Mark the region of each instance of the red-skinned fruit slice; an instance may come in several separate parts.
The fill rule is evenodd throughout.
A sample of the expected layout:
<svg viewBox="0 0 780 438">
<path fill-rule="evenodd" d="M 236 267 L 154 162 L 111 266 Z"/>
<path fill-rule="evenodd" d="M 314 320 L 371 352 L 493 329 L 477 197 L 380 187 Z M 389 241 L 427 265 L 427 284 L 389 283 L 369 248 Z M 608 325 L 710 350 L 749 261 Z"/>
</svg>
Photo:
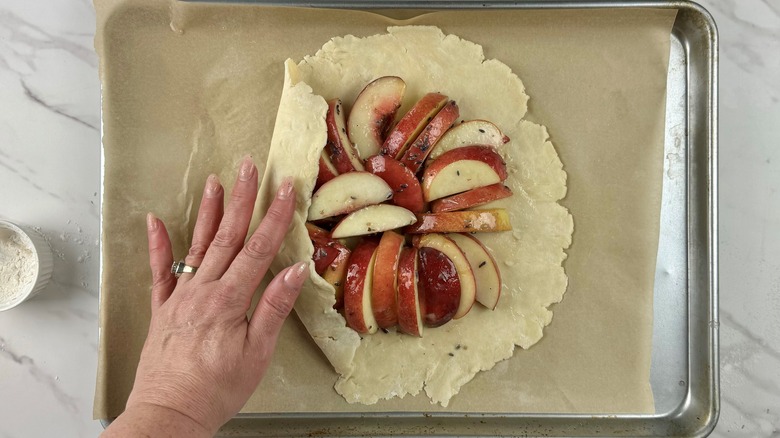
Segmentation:
<svg viewBox="0 0 780 438">
<path fill-rule="evenodd" d="M 461 297 L 461 286 L 457 271 L 453 262 L 443 252 L 427 247 L 419 248 L 420 278 L 425 310 L 423 317 L 425 325 L 429 327 L 438 327 L 450 321 L 455 315 L 458 309 Z"/>
<path fill-rule="evenodd" d="M 385 76 L 377 79 L 368 84 L 357 97 L 351 110 L 348 122 L 348 131 L 349 137 L 356 148 L 360 157 L 364 159 L 379 152 L 387 133 L 395 119 L 397 111 L 401 104 L 406 88 L 406 84 L 401 78 L 393 76 Z"/>
<path fill-rule="evenodd" d="M 398 324 L 401 331 L 411 335 L 421 337 L 423 333 L 423 329 L 422 314 L 425 314 L 424 304 L 421 299 L 421 294 L 418 287 L 419 273 L 418 252 L 418 248 L 404 248 L 399 258 L 398 277 L 398 293 L 397 298 L 398 310 Z"/>
<path fill-rule="evenodd" d="M 340 248 L 342 245 L 330 238 L 329 232 L 313 224 L 306 222 L 306 228 L 314 248 L 312 259 L 315 264 L 315 272 L 321 276 L 326 270 L 335 260 L 341 252 Z"/>
<path fill-rule="evenodd" d="M 418 216 L 418 221 L 413 225 L 406 228 L 404 233 L 411 234 L 440 233 L 450 233 L 495 232 L 512 230 L 512 226 L 506 209 L 497 209 L 471 210 L 425 214 Z"/>
<path fill-rule="evenodd" d="M 344 306 L 347 325 L 358 333 L 365 334 L 371 334 L 376 332 L 378 327 L 371 308 L 371 300 L 373 281 L 374 264 L 376 256 L 376 251 L 379 242 L 375 239 L 365 239 L 353 251 L 349 261 L 344 288 Z"/>
<path fill-rule="evenodd" d="M 328 156 L 325 150 L 323 150 L 319 162 L 319 170 L 315 186 L 315 190 L 317 189 L 325 183 L 333 179 L 339 174 L 335 167 Z"/>
<path fill-rule="evenodd" d="M 470 120 L 454 126 L 443 136 L 429 155 L 429 160 L 434 160 L 444 153 L 456 148 L 474 145 L 483 145 L 498 148 L 510 141 L 509 137 L 505 136 L 496 125 L 488 121 L 482 120 Z"/>
<path fill-rule="evenodd" d="M 400 161 L 415 174 L 422 166 L 422 165 L 439 140 L 455 122 L 459 116 L 459 109 L 455 101 L 449 101 L 433 118 L 422 131 L 403 155 Z"/>
<path fill-rule="evenodd" d="M 382 155 L 374 155 L 366 160 L 365 166 L 367 171 L 380 177 L 388 184 L 393 191 L 393 198 L 391 202 L 396 205 L 404 208 L 417 214 L 422 213 L 424 208 L 424 201 L 421 186 L 414 173 L 404 166 L 398 161 L 388 156 Z"/>
<path fill-rule="evenodd" d="M 377 233 L 404 227 L 414 223 L 417 219 L 413 213 L 401 207 L 387 204 L 382 204 L 378 205 L 372 205 L 351 213 L 345 217 L 333 228 L 332 235 L 336 239 Z"/>
<path fill-rule="evenodd" d="M 396 159 L 400 159 L 414 140 L 448 101 L 448 96 L 438 93 L 428 93 L 413 106 L 390 132 L 382 145 L 381 152 L 383 155 L 387 155 Z"/>
<path fill-rule="evenodd" d="M 306 222 L 305 225 L 307 232 L 311 240 L 318 239 L 323 239 L 327 241 L 331 240 L 330 232 L 310 222 Z"/>
<path fill-rule="evenodd" d="M 476 283 L 472 269 L 465 255 L 458 245 L 452 240 L 441 234 L 426 234 L 420 239 L 419 246 L 421 254 L 424 248 L 428 248 L 438 250 L 448 257 L 454 265 L 460 284 L 460 300 L 455 313 L 452 318 L 458 319 L 466 315 L 470 310 L 475 302 L 476 290 Z M 426 314 L 431 313 L 430 311 L 426 310 Z M 430 273 L 436 272 L 431 269 Z M 429 303 L 426 298 L 425 303 Z M 423 274 L 421 270 L 421 279 Z"/>
<path fill-rule="evenodd" d="M 379 328 L 389 328 L 397 325 L 397 304 L 396 299 L 398 265 L 400 254 L 404 244 L 404 236 L 392 231 L 385 231 L 382 237 L 376 252 L 376 258 L 374 270 L 372 298 L 372 309 Z"/>
<path fill-rule="evenodd" d="M 474 189 L 458 194 L 435 200 L 430 204 L 431 212 L 436 213 L 463 210 L 483 205 L 493 201 L 509 197 L 512 195 L 512 191 L 502 183 L 496 183 L 496 184 Z"/>
<path fill-rule="evenodd" d="M 424 170 L 422 181 L 422 188 L 425 201 L 431 201 L 458 193 L 504 181 L 507 177 L 506 164 L 494 148 L 486 146 L 470 146 L 451 150 L 440 157 Z"/>
<path fill-rule="evenodd" d="M 367 172 L 351 172 L 342 174 L 322 185 L 312 196 L 308 214 L 308 221 L 316 221 L 340 215 L 348 214 L 367 206 L 378 204 L 390 200 L 393 195 L 393 191 L 385 181 L 379 177 Z"/>
<path fill-rule="evenodd" d="M 476 285 L 476 301 L 491 310 L 495 309 L 500 296 L 502 287 L 500 271 L 495 260 L 484 245 L 476 237 L 466 234 L 459 234 L 454 233 L 445 235 L 454 241 L 461 249 L 465 255 L 471 267 L 474 274 Z"/>
<path fill-rule="evenodd" d="M 334 287 L 336 302 L 334 308 L 338 309 L 343 308 L 343 296 L 344 280 L 346 275 L 346 271 L 351 251 L 340 242 L 333 239 L 328 231 L 308 222 L 305 225 L 309 236 L 314 246 L 314 250 L 313 259 L 315 263 L 315 271 L 324 278 L 323 279 Z"/>
<path fill-rule="evenodd" d="M 338 174 L 341 174 L 357 170 L 362 171 L 364 167 L 356 149 L 347 134 L 344 108 L 340 99 L 333 99 L 328 102 L 328 110 L 326 115 L 327 141 L 325 149 Z"/>
<path fill-rule="evenodd" d="M 326 270 L 336 259 L 340 252 L 338 248 L 332 245 L 325 243 L 320 240 L 316 240 L 312 239 L 312 243 L 314 248 L 312 259 L 315 265 L 315 272 L 321 276 Z"/>
<path fill-rule="evenodd" d="M 348 248 L 338 243 L 335 247 L 339 250 L 339 254 L 329 267 L 325 271 L 322 275 L 323 279 L 334 287 L 335 300 L 334 309 L 342 309 L 344 306 L 344 299 L 343 297 L 344 285 L 351 252 Z"/>
</svg>

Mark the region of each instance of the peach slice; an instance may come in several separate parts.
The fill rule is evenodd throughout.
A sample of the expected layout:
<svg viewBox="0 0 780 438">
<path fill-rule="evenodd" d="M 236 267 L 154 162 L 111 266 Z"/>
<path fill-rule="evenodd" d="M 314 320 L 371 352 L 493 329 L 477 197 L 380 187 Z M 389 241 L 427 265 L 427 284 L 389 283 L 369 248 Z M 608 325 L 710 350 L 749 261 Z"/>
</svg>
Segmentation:
<svg viewBox="0 0 780 438">
<path fill-rule="evenodd" d="M 348 131 L 349 137 L 356 146 L 359 156 L 364 159 L 379 152 L 387 133 L 395 119 L 396 112 L 400 108 L 407 84 L 400 78 L 393 76 L 385 76 L 377 79 L 368 84 L 357 97 L 350 113 L 348 121 Z"/>
<path fill-rule="evenodd" d="M 425 325 L 429 327 L 438 327 L 450 321 L 458 311 L 462 293 L 459 277 L 454 263 L 442 252 L 429 247 L 421 247 L 419 251 L 420 281 L 425 311 L 423 318 Z"/>
<path fill-rule="evenodd" d="M 415 213 L 422 213 L 424 209 L 424 203 L 421 186 L 414 173 L 404 166 L 398 161 L 388 156 L 382 155 L 376 155 L 367 159 L 365 164 L 367 171 L 377 175 L 387 182 L 393 191 L 393 199 L 390 201 L 395 205 L 405 208 Z"/>
<path fill-rule="evenodd" d="M 512 191 L 501 183 L 491 185 L 474 189 L 444 198 L 438 199 L 434 201 L 430 204 L 431 211 L 435 213 L 462 210 L 486 204 L 496 200 L 506 198 L 512 195 Z"/>
<path fill-rule="evenodd" d="M 429 154 L 434 148 L 439 140 L 455 122 L 459 116 L 459 109 L 455 101 L 449 101 L 432 119 L 409 147 L 400 160 L 409 169 L 416 174 Z"/>
<path fill-rule="evenodd" d="M 361 158 L 347 134 L 344 108 L 340 99 L 333 99 L 328 102 L 329 107 L 326 115 L 327 141 L 325 149 L 329 157 L 338 173 L 345 173 L 357 170 L 360 171 L 364 170 Z"/>
<path fill-rule="evenodd" d="M 384 142 L 381 149 L 381 153 L 396 159 L 400 159 L 412 143 L 433 118 L 449 100 L 448 96 L 438 93 L 428 93 L 413 106 L 390 132 Z"/>
<path fill-rule="evenodd" d="M 476 238 L 467 234 L 461 234 L 453 233 L 445 235 L 454 241 L 461 249 L 465 255 L 472 269 L 476 283 L 476 301 L 491 310 L 495 309 L 500 296 L 502 287 L 500 271 L 495 260 L 482 243 Z"/>
<path fill-rule="evenodd" d="M 469 146 L 454 149 L 444 154 L 431 164 L 424 172 L 422 182 L 423 195 L 427 202 L 458 193 L 504 181 L 507 177 L 506 165 L 501 157 L 493 148 L 484 146 Z"/>
<path fill-rule="evenodd" d="M 401 207 L 385 204 L 367 206 L 366 207 L 351 213 L 339 222 L 332 230 L 332 236 L 334 239 L 371 234 L 404 227 L 416 222 L 417 218 L 412 212 Z"/>
<path fill-rule="evenodd" d="M 397 325 L 397 304 L 396 300 L 397 280 L 397 275 L 399 259 L 404 243 L 404 236 L 392 231 L 384 232 L 377 249 L 373 280 L 372 303 L 373 313 L 380 328 L 388 328 Z"/>
<path fill-rule="evenodd" d="M 315 221 L 343 214 L 348 214 L 366 206 L 377 204 L 392 199 L 393 191 L 382 178 L 367 172 L 349 172 L 337 176 L 320 187 L 312 196 L 308 216 L 309 221 Z"/>
<path fill-rule="evenodd" d="M 315 190 L 322 186 L 326 182 L 331 180 L 336 177 L 339 173 L 336 169 L 325 150 L 323 150 L 320 157 L 319 162 L 319 169 L 317 179 L 315 185 Z"/>
<path fill-rule="evenodd" d="M 449 258 L 455 266 L 460 284 L 460 301 L 453 319 L 458 319 L 466 315 L 470 310 L 475 302 L 476 288 L 476 284 L 473 271 L 464 253 L 453 240 L 441 234 L 433 233 L 422 236 L 419 242 L 419 247 L 421 251 L 425 248 L 431 248 L 439 251 Z"/>
<path fill-rule="evenodd" d="M 359 333 L 364 334 L 376 333 L 378 326 L 371 309 L 371 301 L 374 266 L 378 244 L 377 239 L 366 239 L 356 246 L 350 258 L 344 288 L 344 306 L 347 325 Z"/>
<path fill-rule="evenodd" d="M 497 148 L 510 141 L 509 137 L 505 136 L 496 125 L 491 122 L 484 120 L 473 120 L 464 122 L 453 127 L 445 133 L 430 153 L 429 160 L 434 160 L 443 154 L 453 149 L 461 147 L 476 145 L 483 145 Z"/>
<path fill-rule="evenodd" d="M 418 234 L 438 232 L 451 233 L 495 232 L 512 230 L 512 226 L 506 209 L 487 209 L 485 210 L 467 210 L 451 212 L 424 214 L 418 217 L 418 222 L 404 230 L 408 234 Z"/>
<path fill-rule="evenodd" d="M 423 328 L 422 315 L 425 313 L 424 304 L 421 300 L 420 292 L 418 288 L 419 275 L 418 248 L 404 248 L 401 253 L 399 260 L 397 283 L 397 306 L 398 325 L 401 331 L 411 335 L 421 337 L 423 332 Z"/>
</svg>

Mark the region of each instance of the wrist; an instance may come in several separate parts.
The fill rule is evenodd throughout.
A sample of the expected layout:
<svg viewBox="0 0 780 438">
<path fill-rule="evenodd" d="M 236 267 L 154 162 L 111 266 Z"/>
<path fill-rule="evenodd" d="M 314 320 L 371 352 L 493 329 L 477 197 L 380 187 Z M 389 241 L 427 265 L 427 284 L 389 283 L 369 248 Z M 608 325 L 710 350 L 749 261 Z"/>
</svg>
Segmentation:
<svg viewBox="0 0 780 438">
<path fill-rule="evenodd" d="M 208 429 L 198 421 L 174 409 L 150 403 L 141 402 L 130 405 L 106 430 L 102 436 L 106 438 L 114 436 L 120 437 L 149 436 L 195 437 L 212 437 L 215 432 Z"/>
</svg>

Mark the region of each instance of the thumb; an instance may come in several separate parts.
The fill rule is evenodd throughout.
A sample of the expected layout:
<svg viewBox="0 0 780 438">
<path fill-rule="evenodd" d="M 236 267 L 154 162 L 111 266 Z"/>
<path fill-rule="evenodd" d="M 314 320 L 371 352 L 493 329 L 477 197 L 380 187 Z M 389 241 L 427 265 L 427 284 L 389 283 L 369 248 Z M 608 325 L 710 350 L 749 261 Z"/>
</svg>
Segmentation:
<svg viewBox="0 0 780 438">
<path fill-rule="evenodd" d="M 264 292 L 249 322 L 248 335 L 248 341 L 257 348 L 269 350 L 260 353 L 269 356 L 274 349 L 277 337 L 285 320 L 291 311 L 300 292 L 301 287 L 309 275 L 309 262 L 299 262 L 276 275 Z"/>
<path fill-rule="evenodd" d="M 160 307 L 170 296 L 176 285 L 176 280 L 174 275 L 171 271 L 171 266 L 173 262 L 172 247 L 170 239 L 164 223 L 151 213 L 147 213 L 147 227 L 148 249 L 150 266 L 152 273 L 152 285 L 151 302 L 153 311 Z"/>
</svg>

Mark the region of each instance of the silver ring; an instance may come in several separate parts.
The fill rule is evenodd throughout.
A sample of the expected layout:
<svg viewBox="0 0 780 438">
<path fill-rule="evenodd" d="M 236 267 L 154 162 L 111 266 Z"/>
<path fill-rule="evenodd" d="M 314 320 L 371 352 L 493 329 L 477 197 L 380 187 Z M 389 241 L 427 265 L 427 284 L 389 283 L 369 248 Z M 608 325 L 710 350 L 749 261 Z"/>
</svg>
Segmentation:
<svg viewBox="0 0 780 438">
<path fill-rule="evenodd" d="M 183 273 L 195 273 L 199 268 L 187 265 L 184 261 L 178 261 L 173 263 L 171 270 L 171 272 L 176 278 L 180 277 Z"/>
</svg>

